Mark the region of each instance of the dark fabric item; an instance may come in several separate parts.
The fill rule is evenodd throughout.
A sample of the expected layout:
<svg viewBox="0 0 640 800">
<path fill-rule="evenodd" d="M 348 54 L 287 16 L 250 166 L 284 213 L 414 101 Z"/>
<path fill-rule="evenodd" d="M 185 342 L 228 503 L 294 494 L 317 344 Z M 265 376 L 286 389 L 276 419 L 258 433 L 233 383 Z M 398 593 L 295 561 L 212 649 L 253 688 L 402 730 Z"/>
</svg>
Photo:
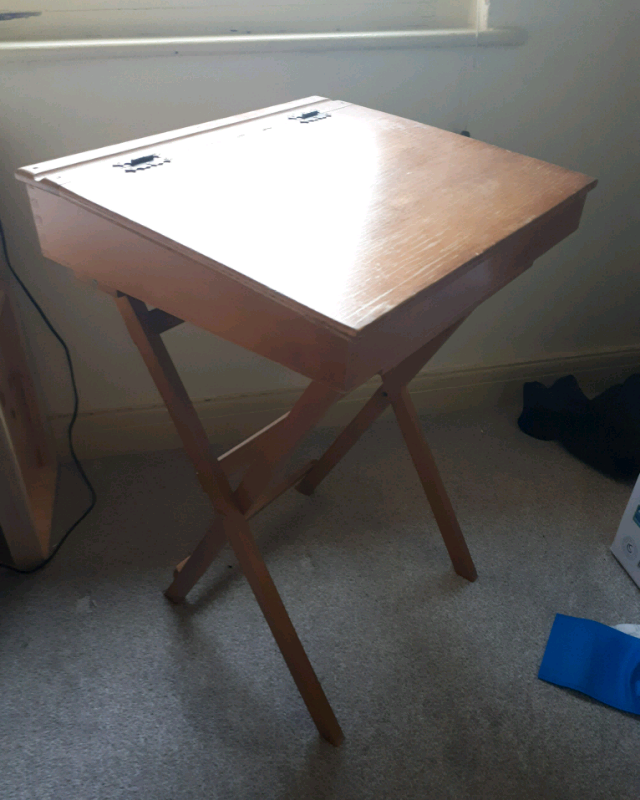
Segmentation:
<svg viewBox="0 0 640 800">
<path fill-rule="evenodd" d="M 570 375 L 558 380 L 549 388 L 538 382 L 525 383 L 523 391 L 523 411 L 517 423 L 523 432 L 537 439 L 558 441 L 573 455 L 604 474 L 619 480 L 634 480 L 640 472 L 640 374 L 634 374 L 622 384 L 610 388 L 592 400 L 588 399 L 581 390 L 575 377 Z"/>
</svg>

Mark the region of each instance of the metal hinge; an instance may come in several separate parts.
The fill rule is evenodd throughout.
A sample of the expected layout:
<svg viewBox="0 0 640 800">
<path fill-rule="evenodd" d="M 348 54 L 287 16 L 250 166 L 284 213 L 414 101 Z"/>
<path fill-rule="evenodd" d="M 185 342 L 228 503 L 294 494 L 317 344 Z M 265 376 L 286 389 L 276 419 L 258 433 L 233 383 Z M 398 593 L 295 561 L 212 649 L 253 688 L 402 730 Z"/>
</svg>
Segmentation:
<svg viewBox="0 0 640 800">
<path fill-rule="evenodd" d="M 150 154 L 147 155 L 136 157 L 127 162 L 118 162 L 113 164 L 112 166 L 122 168 L 127 172 L 131 173 L 141 171 L 168 163 L 170 163 L 170 159 L 169 159 L 157 154 Z"/>
<path fill-rule="evenodd" d="M 298 115 L 293 115 L 289 117 L 289 119 L 298 121 L 302 123 L 308 123 L 317 121 L 328 118 L 331 116 L 329 113 L 320 111 L 316 109 L 310 111 L 304 112 Z"/>
</svg>

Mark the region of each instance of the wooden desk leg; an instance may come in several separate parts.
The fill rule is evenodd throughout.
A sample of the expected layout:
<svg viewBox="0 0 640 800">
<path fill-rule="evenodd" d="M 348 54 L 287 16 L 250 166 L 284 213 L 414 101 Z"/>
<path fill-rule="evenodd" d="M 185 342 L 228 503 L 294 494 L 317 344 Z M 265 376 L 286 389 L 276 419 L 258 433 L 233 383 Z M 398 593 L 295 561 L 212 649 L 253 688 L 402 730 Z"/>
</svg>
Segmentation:
<svg viewBox="0 0 640 800">
<path fill-rule="evenodd" d="M 268 623 L 305 704 L 320 734 L 332 744 L 339 745 L 344 736 L 312 667 L 252 536 L 247 521 L 238 508 L 226 475 L 220 464 L 211 454 L 207 436 L 159 334 L 148 323 L 148 310 L 143 303 L 123 295 L 117 298 L 117 304 L 132 338 L 139 350 L 177 429 L 187 453 L 192 461 L 202 487 L 220 516 L 224 535 L 231 545 Z M 214 523 L 210 537 L 203 547 L 203 555 L 207 556 L 220 543 Z M 200 569 L 202 564 L 192 557 L 184 564 L 182 572 Z M 267 481 L 266 465 L 261 465 L 260 478 Z M 315 397 L 316 389 L 305 392 L 308 398 Z M 247 492 L 245 499 L 250 507 L 252 498 Z"/>
<path fill-rule="evenodd" d="M 391 402 L 384 388 L 380 387 L 336 439 L 296 488 L 299 492 L 310 496 L 319 484 L 356 443 L 359 439 L 377 418 L 384 412 Z"/>
<path fill-rule="evenodd" d="M 257 600 L 306 706 L 319 732 L 327 741 L 335 746 L 339 746 L 343 740 L 343 733 L 300 641 L 274 583 L 251 534 L 248 523 L 242 514 L 238 512 L 224 518 L 223 522 L 226 535 Z"/>
<path fill-rule="evenodd" d="M 456 573 L 470 581 L 476 581 L 477 573 L 460 527 L 431 452 L 425 439 L 420 421 L 406 386 L 397 387 L 385 384 L 401 431 L 426 495 L 429 501 Z"/>
<path fill-rule="evenodd" d="M 165 596 L 174 603 L 181 603 L 190 591 L 204 574 L 219 553 L 226 541 L 221 520 L 217 519 L 210 527 L 191 555 L 180 563 L 174 573 L 174 580 L 165 592 Z M 287 490 L 297 483 L 314 465 L 316 461 L 311 461 L 301 466 L 268 492 L 260 496 L 245 515 L 247 521 Z"/>
<path fill-rule="evenodd" d="M 217 517 L 210 527 L 189 558 L 182 563 L 176 571 L 173 581 L 165 592 L 165 596 L 174 603 L 181 603 L 193 587 L 204 574 L 212 562 L 226 543 L 226 539 L 221 518 Z"/>
<path fill-rule="evenodd" d="M 384 412 L 391 402 L 384 387 L 380 387 L 341 433 L 297 487 L 298 491 L 310 496 L 318 485 L 349 451 L 372 423 Z M 439 334 L 382 376 L 396 384 L 406 384 L 415 377 L 418 373 L 443 345 L 457 330 L 465 320 L 465 316 Z"/>
<path fill-rule="evenodd" d="M 268 487 L 274 468 L 285 460 L 295 448 L 324 415 L 329 408 L 340 398 L 342 394 L 313 381 L 299 398 L 279 428 L 277 439 L 262 443 L 258 450 L 256 457 L 243 476 L 242 480 L 235 493 L 237 504 L 241 511 L 246 512 Z"/>
</svg>

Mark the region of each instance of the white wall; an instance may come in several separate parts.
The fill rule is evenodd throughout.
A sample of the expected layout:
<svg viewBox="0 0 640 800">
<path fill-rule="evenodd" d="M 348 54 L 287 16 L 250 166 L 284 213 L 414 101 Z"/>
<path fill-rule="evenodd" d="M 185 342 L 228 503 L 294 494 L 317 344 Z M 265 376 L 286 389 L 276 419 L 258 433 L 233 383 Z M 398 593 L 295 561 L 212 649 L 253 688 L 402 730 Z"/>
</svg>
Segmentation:
<svg viewBox="0 0 640 800">
<path fill-rule="evenodd" d="M 637 42 L 640 38 L 634 0 L 493 0 L 491 24 L 524 26 L 530 35 L 526 45 L 512 48 L 350 52 L 150 58 L 3 64 L 0 92 L 0 208 L 14 261 L 69 344 L 76 364 L 84 411 L 155 404 L 159 401 L 110 299 L 76 282 L 67 270 L 40 257 L 24 187 L 11 177 L 18 166 L 314 94 L 348 100 L 453 130 L 468 127 L 477 138 L 598 177 L 601 185 L 589 196 L 581 230 L 539 261 L 531 270 L 476 311 L 433 364 L 439 368 L 490 365 L 639 344 L 638 301 L 640 286 L 637 181 L 638 155 Z M 195 398 L 300 385 L 298 377 L 211 336 L 184 326 L 165 337 Z M 20 304 L 52 413 L 68 412 L 71 396 L 60 350 L 25 303 Z"/>
</svg>

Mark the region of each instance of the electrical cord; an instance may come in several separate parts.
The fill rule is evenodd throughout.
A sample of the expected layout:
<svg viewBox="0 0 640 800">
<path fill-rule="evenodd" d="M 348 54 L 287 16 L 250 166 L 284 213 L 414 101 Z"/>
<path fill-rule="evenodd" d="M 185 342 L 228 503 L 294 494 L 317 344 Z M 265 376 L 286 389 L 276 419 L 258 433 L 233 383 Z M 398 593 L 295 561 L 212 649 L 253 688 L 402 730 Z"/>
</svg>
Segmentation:
<svg viewBox="0 0 640 800">
<path fill-rule="evenodd" d="M 40 570 L 51 562 L 69 536 L 82 521 L 86 518 L 96 505 L 97 497 L 95 490 L 76 454 L 73 442 L 73 430 L 77 419 L 79 407 L 79 397 L 72 360 L 67 344 L 52 324 L 39 304 L 16 272 L 10 261 L 4 230 L 0 219 L 0 242 L 5 260 L 9 270 L 50 331 L 57 340 L 63 349 L 68 367 L 73 394 L 73 413 L 67 429 L 67 437 L 71 456 L 77 470 L 88 490 L 90 495 L 90 504 L 81 516 L 69 527 L 46 560 L 34 568 L 23 570 L 7 564 L 0 563 L 1 567 L 20 574 L 31 574 Z"/>
</svg>

